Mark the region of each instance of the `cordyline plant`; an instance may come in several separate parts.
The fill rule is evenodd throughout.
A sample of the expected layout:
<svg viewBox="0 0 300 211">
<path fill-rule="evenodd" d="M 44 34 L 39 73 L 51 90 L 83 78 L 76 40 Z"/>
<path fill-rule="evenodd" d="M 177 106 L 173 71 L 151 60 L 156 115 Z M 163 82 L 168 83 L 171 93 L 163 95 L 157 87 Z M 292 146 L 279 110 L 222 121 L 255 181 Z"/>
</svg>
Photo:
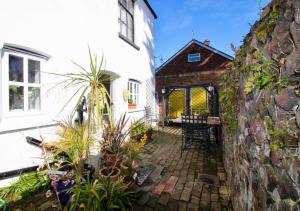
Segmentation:
<svg viewBox="0 0 300 211">
<path fill-rule="evenodd" d="M 75 98 L 78 97 L 77 102 L 73 110 L 72 117 L 75 113 L 76 109 L 80 104 L 84 97 L 87 96 L 87 116 L 88 116 L 86 125 L 81 126 L 77 128 L 68 126 L 68 128 L 64 128 L 64 133 L 62 137 L 68 142 L 67 145 L 72 146 L 72 142 L 74 142 L 74 146 L 80 146 L 84 147 L 86 152 L 84 153 L 80 149 L 79 157 L 73 160 L 76 160 L 80 162 L 76 164 L 81 164 L 79 167 L 80 172 L 83 173 L 83 166 L 84 162 L 87 158 L 89 149 L 93 143 L 93 137 L 95 130 L 95 126 L 103 123 L 103 118 L 104 112 L 107 112 L 110 119 L 111 115 L 111 111 L 109 101 L 110 97 L 105 85 L 106 82 L 110 81 L 110 76 L 105 74 L 104 65 L 104 57 L 102 56 L 100 62 L 95 54 L 93 56 L 89 47 L 89 58 L 90 62 L 89 69 L 86 69 L 78 64 L 73 62 L 80 70 L 76 73 L 70 73 L 62 74 L 50 73 L 52 74 L 60 76 L 67 78 L 60 83 L 64 84 L 64 88 L 74 88 L 75 90 L 74 94 L 70 98 L 63 107 L 62 110 Z M 96 128 L 101 129 L 101 126 Z"/>
</svg>

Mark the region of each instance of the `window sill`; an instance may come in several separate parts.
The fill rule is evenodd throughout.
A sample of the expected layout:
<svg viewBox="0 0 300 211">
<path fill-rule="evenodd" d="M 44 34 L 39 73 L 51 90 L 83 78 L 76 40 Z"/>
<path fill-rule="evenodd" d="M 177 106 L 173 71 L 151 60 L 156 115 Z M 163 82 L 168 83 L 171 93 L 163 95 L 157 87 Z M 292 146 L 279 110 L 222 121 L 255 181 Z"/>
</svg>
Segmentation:
<svg viewBox="0 0 300 211">
<path fill-rule="evenodd" d="M 139 51 L 140 49 L 137 45 L 129 40 L 121 34 L 119 32 L 119 38 L 120 38 L 133 47 L 137 50 Z"/>
</svg>

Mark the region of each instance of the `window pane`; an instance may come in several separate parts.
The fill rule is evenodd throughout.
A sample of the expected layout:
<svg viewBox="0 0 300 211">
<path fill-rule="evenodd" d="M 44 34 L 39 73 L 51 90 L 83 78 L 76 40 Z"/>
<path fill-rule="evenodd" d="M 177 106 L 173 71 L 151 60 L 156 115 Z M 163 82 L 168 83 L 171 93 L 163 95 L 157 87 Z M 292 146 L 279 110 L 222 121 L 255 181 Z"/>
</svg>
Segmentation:
<svg viewBox="0 0 300 211">
<path fill-rule="evenodd" d="M 128 0 L 127 8 L 132 15 L 133 13 L 133 4 L 132 0 Z"/>
<path fill-rule="evenodd" d="M 38 61 L 30 60 L 29 58 L 28 63 L 28 82 L 31 83 L 40 83 L 40 62 Z"/>
<path fill-rule="evenodd" d="M 15 110 L 24 110 L 24 87 L 20 86 L 10 85 L 9 88 L 9 109 L 10 111 Z"/>
<path fill-rule="evenodd" d="M 121 23 L 120 24 L 120 28 L 121 26 L 120 32 L 123 36 L 127 37 L 127 28 L 125 24 Z"/>
<path fill-rule="evenodd" d="M 127 37 L 129 41 L 133 42 L 133 30 L 129 28 L 128 29 L 128 33 Z"/>
<path fill-rule="evenodd" d="M 9 81 L 23 82 L 23 59 L 22 57 L 12 56 L 14 55 L 9 55 Z"/>
<path fill-rule="evenodd" d="M 40 88 L 38 87 L 29 87 L 28 92 L 29 101 L 28 104 L 29 110 L 40 110 Z"/>
<path fill-rule="evenodd" d="M 126 13 L 125 9 L 121 6 L 120 7 L 120 20 L 125 23 L 127 22 L 126 17 Z"/>
</svg>

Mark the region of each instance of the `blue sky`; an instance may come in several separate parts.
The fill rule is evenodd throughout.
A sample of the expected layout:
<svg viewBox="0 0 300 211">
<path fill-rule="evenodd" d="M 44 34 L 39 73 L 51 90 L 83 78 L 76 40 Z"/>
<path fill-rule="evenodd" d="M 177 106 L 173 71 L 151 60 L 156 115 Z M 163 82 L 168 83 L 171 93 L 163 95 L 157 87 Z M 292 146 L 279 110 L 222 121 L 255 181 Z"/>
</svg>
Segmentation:
<svg viewBox="0 0 300 211">
<path fill-rule="evenodd" d="M 165 61 L 192 39 L 194 34 L 194 38 L 200 41 L 207 39 L 211 40 L 211 46 L 228 54 L 233 55 L 229 45 L 232 43 L 238 47 L 241 45 L 243 38 L 250 30 L 250 24 L 254 24 L 259 18 L 259 6 L 264 7 L 271 0 L 148 0 L 151 5 L 158 16 L 155 27 L 155 46 L 156 66 L 161 65 L 161 58 Z"/>
</svg>

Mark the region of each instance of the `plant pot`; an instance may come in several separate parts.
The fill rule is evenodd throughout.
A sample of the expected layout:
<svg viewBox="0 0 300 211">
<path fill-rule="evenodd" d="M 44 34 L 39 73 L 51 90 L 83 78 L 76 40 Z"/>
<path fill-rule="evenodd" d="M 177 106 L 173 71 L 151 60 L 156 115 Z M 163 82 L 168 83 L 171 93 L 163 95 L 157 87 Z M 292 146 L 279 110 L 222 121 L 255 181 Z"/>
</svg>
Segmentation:
<svg viewBox="0 0 300 211">
<path fill-rule="evenodd" d="M 109 167 L 114 166 L 115 166 L 118 159 L 117 158 L 117 154 L 111 154 L 107 152 L 105 152 L 103 156 L 103 158 L 105 162 L 105 166 Z"/>
<path fill-rule="evenodd" d="M 148 130 L 146 133 L 147 137 L 147 141 L 149 140 L 153 140 L 152 139 L 153 130 Z"/>
<path fill-rule="evenodd" d="M 119 168 L 115 167 L 111 168 L 113 167 L 105 167 L 101 169 L 100 170 L 99 172 L 100 176 L 101 176 L 105 178 L 109 179 L 113 181 L 117 181 L 118 177 L 120 176 L 120 172 L 121 172 Z"/>
<path fill-rule="evenodd" d="M 128 187 L 128 189 L 133 190 L 137 189 L 136 188 L 135 180 L 134 179 L 132 176 L 125 176 L 124 178 L 124 182 Z"/>
<path fill-rule="evenodd" d="M 128 109 L 133 110 L 134 108 L 135 110 L 137 106 L 135 105 L 137 104 L 128 104 Z"/>
<path fill-rule="evenodd" d="M 129 169 L 128 171 L 129 168 L 126 162 L 127 162 L 127 160 L 123 160 L 120 165 L 121 172 L 125 175 L 129 175 Z"/>
</svg>

